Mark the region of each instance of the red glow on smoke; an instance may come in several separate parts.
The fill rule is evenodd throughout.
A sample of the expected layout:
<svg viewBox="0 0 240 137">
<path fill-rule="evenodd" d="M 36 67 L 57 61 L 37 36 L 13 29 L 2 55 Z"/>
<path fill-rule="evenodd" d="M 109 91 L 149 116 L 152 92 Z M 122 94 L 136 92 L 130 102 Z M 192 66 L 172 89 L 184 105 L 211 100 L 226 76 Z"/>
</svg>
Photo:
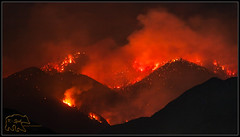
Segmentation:
<svg viewBox="0 0 240 137">
<path fill-rule="evenodd" d="M 146 60 L 140 61 L 136 59 L 132 64 L 129 69 L 126 70 L 126 72 L 122 71 L 123 74 L 130 73 L 132 73 L 136 75 L 130 79 L 131 78 L 125 78 L 129 80 L 127 85 L 123 83 L 121 83 L 121 80 L 118 81 L 112 85 L 108 85 L 110 88 L 115 89 L 119 89 L 128 85 L 133 84 L 139 81 L 152 72 L 156 70 L 164 64 L 174 62 L 179 60 L 179 58 L 171 59 L 171 60 L 167 62 L 161 61 L 163 62 L 158 61 Z M 68 56 L 63 59 L 60 63 L 49 63 L 41 68 L 44 71 L 50 72 L 55 70 L 56 71 L 60 73 L 65 71 L 65 67 L 69 66 L 67 65 L 78 63 L 74 60 L 81 54 L 81 52 L 77 52 L 73 54 L 68 54 Z M 219 73 L 217 72 L 222 71 L 229 77 L 236 76 L 236 72 L 232 70 L 230 70 L 227 66 L 221 65 L 220 65 L 219 61 L 215 60 L 214 60 L 212 64 L 213 65 L 213 69 L 211 70 L 215 73 Z M 201 66 L 203 66 L 203 62 L 198 58 L 191 58 L 189 61 Z M 104 84 L 104 81 L 100 81 L 103 82 Z"/>
<path fill-rule="evenodd" d="M 68 106 L 73 107 L 75 106 L 75 101 L 72 96 L 72 92 L 70 91 L 66 91 L 68 92 L 65 92 L 64 96 L 65 94 L 65 96 L 63 100 L 63 103 L 67 104 Z"/>
</svg>

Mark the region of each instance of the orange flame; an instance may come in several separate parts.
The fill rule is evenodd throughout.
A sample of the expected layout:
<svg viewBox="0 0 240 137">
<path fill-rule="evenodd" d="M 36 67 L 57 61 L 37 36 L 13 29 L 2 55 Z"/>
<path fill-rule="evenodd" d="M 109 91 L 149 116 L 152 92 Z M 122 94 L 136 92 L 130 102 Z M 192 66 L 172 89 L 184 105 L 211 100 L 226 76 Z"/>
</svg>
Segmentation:
<svg viewBox="0 0 240 137">
<path fill-rule="evenodd" d="M 229 77 L 236 76 L 236 72 L 229 70 L 230 69 L 223 65 L 218 64 L 220 63 L 215 60 L 213 61 L 214 69 L 214 73 L 217 73 L 218 71 L 222 71 L 226 73 L 228 76 Z"/>
<path fill-rule="evenodd" d="M 120 81 L 113 84 L 107 84 L 110 88 L 115 89 L 119 89 L 129 85 L 129 84 L 133 84 L 139 81 L 146 76 L 160 67 L 166 63 L 170 63 L 178 61 L 181 58 L 175 58 L 167 62 L 162 61 L 158 60 L 154 60 L 142 58 L 137 58 L 139 59 L 135 59 L 130 67 L 131 67 L 130 70 L 133 69 L 132 73 L 134 77 L 129 79 L 127 78 L 129 81 L 126 83 L 125 84 Z M 85 54 L 85 52 L 81 53 L 82 52 L 77 52 L 74 54 L 68 54 L 68 56 L 63 59 L 60 63 L 49 63 L 41 68 L 44 71 L 51 71 L 55 70 L 58 72 L 63 72 L 65 71 L 65 67 L 73 63 L 78 63 L 74 60 L 79 57 L 80 54 Z M 228 67 L 224 65 L 220 65 L 220 62 L 216 60 L 214 60 L 212 64 L 215 67 L 211 68 L 214 73 L 218 73 L 220 71 L 224 72 L 228 77 L 236 76 L 236 72 L 235 71 L 231 71 Z M 187 61 L 189 61 L 201 66 L 204 66 L 202 61 L 201 57 L 197 56 L 198 57 L 194 57 L 191 59 Z M 121 72 L 124 73 L 124 71 Z"/>
<path fill-rule="evenodd" d="M 133 67 L 134 68 L 138 71 L 141 72 L 147 72 L 154 69 L 155 68 L 156 70 L 156 65 L 152 65 L 152 63 L 143 63 L 136 60 L 135 62 L 134 60 Z M 157 68 L 159 65 L 158 63 L 158 65 Z"/>
<path fill-rule="evenodd" d="M 71 99 L 69 99 L 65 98 L 64 100 L 63 98 L 63 103 L 64 103 L 71 107 L 73 106 Z"/>
<path fill-rule="evenodd" d="M 217 61 L 215 60 L 214 59 L 213 65 L 216 66 L 218 65 Z"/>
<path fill-rule="evenodd" d="M 65 98 L 64 96 L 64 99 L 61 101 L 71 107 L 75 107 L 76 105 L 75 106 L 75 101 L 73 97 L 72 98 L 73 94 L 72 88 L 67 90 L 66 91 L 64 94 Z"/>
<path fill-rule="evenodd" d="M 77 59 L 81 53 L 79 52 L 77 52 L 77 53 L 73 55 L 71 54 L 70 54 L 65 58 L 64 59 L 64 60 L 59 63 L 49 63 L 46 65 L 45 65 L 42 67 L 40 68 L 44 71 L 49 71 L 56 70 L 58 72 L 64 72 L 66 66 L 70 65 L 68 64 L 76 63 L 75 61 L 76 57 Z"/>
<path fill-rule="evenodd" d="M 152 69 L 153 71 L 157 69 L 158 68 L 159 68 L 160 63 L 156 63 L 154 68 Z"/>
<path fill-rule="evenodd" d="M 122 87 L 118 85 L 119 86 L 113 87 L 119 89 Z"/>
<path fill-rule="evenodd" d="M 100 117 L 95 114 L 91 112 L 90 112 L 88 116 L 91 120 L 92 119 L 96 120 L 100 123 L 102 123 L 102 120 L 101 122 Z"/>
</svg>

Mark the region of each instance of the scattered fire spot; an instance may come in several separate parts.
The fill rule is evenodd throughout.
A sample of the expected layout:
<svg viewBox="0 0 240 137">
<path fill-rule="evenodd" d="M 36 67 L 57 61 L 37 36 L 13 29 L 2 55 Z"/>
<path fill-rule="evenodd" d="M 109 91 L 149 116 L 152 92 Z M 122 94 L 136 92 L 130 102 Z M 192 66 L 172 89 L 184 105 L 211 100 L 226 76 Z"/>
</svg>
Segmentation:
<svg viewBox="0 0 240 137">
<path fill-rule="evenodd" d="M 64 60 L 58 63 L 49 63 L 46 65 L 45 65 L 42 67 L 40 68 L 44 71 L 51 71 L 56 70 L 58 72 L 63 72 L 65 71 L 65 67 L 69 65 L 70 64 L 76 63 L 75 61 L 76 57 L 77 59 L 81 53 L 79 52 L 76 53 L 72 55 L 73 54 L 69 54 L 68 56 L 63 59 Z"/>
<path fill-rule="evenodd" d="M 114 88 L 120 89 L 121 87 L 122 86 L 117 86 Z"/>
<path fill-rule="evenodd" d="M 96 120 L 100 123 L 102 123 L 101 119 L 100 121 L 101 118 L 97 115 L 91 112 L 90 112 L 88 116 L 91 120 L 92 119 Z"/>
<path fill-rule="evenodd" d="M 226 67 L 224 65 L 220 65 L 219 62 L 218 62 L 215 60 L 213 61 L 214 71 L 212 72 L 217 73 L 220 71 L 226 72 L 224 73 L 227 74 L 228 78 L 229 77 L 235 76 L 236 73 L 230 70 Z"/>
<path fill-rule="evenodd" d="M 109 83 L 105 83 L 109 88 L 114 89 L 120 89 L 125 87 L 136 83 L 152 72 L 156 70 L 163 65 L 167 63 L 172 63 L 181 60 L 181 58 L 175 58 L 167 62 L 161 61 L 163 62 L 159 62 L 159 60 L 135 59 L 132 64 L 130 68 L 121 71 L 121 74 L 126 74 L 128 75 L 122 77 L 123 80 L 118 80 L 117 82 Z M 66 67 L 71 64 L 77 63 L 76 60 L 79 56 L 81 54 L 85 54 L 85 52 L 77 52 L 74 54 L 68 54 L 63 60 L 58 63 L 49 63 L 41 68 L 44 71 L 50 72 L 52 71 L 61 72 L 59 73 L 66 71 Z M 220 61 L 214 60 L 212 64 L 213 64 L 213 67 L 211 71 L 217 74 L 220 72 L 221 73 L 225 73 L 227 77 L 237 76 L 236 75 L 236 71 L 233 71 L 229 69 L 226 65 L 220 65 Z M 200 57 L 196 57 L 192 59 L 189 61 L 198 65 L 203 66 L 204 66 L 202 61 Z M 126 77 L 130 74 L 130 78 Z M 125 79 L 129 80 L 126 83 Z M 70 101 L 65 100 L 65 103 Z"/>
<path fill-rule="evenodd" d="M 214 60 L 213 65 L 217 66 L 218 64 L 216 60 Z"/>
</svg>

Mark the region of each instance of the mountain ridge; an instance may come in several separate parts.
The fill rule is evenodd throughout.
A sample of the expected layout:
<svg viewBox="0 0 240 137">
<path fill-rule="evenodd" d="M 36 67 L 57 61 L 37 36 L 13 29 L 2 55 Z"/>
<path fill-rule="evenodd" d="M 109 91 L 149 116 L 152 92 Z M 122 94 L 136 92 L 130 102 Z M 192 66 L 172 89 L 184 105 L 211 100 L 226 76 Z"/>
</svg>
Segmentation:
<svg viewBox="0 0 240 137">
<path fill-rule="evenodd" d="M 138 119 L 132 120 L 126 123 L 112 126 L 107 130 L 103 131 L 103 133 L 119 133 L 123 134 L 134 133 L 144 133 L 177 134 L 181 133 L 186 134 L 186 133 L 195 134 L 218 134 L 222 133 L 227 134 L 237 134 L 237 83 L 238 77 L 234 77 L 226 80 L 222 80 L 217 78 L 212 78 L 207 81 L 188 90 L 178 97 L 169 103 L 162 109 L 150 117 L 143 117 Z"/>
</svg>

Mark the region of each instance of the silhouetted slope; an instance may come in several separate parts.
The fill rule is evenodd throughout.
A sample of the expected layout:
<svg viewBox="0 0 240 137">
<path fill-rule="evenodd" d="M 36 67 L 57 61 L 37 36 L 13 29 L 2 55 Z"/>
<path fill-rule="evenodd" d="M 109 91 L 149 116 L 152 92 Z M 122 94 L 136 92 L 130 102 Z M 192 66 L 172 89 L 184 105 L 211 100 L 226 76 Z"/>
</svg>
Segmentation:
<svg viewBox="0 0 240 137">
<path fill-rule="evenodd" d="M 57 99 L 62 100 L 64 96 L 65 91 L 73 87 L 77 87 L 77 89 L 81 90 L 81 94 L 73 96 L 73 97 L 82 102 L 82 107 L 85 110 L 96 111 L 96 112 L 100 111 L 96 109 L 104 107 L 107 109 L 106 104 L 110 107 L 114 106 L 117 103 L 121 100 L 121 97 L 115 92 L 110 89 L 106 86 L 98 82 L 87 76 L 70 72 L 58 73 L 46 73 L 37 68 L 32 67 L 16 73 L 3 80 L 4 87 L 4 91 L 13 91 L 11 92 L 6 92 L 5 94 L 8 98 L 13 94 L 17 96 L 25 96 L 29 97 L 38 96 L 38 94 L 48 97 L 50 96 Z M 33 90 L 37 92 L 29 92 Z M 98 106 L 98 108 L 94 107 Z"/>
<path fill-rule="evenodd" d="M 204 67 L 198 65 L 182 59 L 179 59 L 174 61 L 170 61 L 164 65 L 157 69 L 149 75 L 140 81 L 136 83 L 125 88 L 124 90 L 129 91 L 134 91 L 132 92 L 126 92 L 132 94 L 130 95 L 135 95 L 136 93 L 137 92 L 141 92 L 145 90 L 143 89 L 160 89 L 160 90 L 164 87 L 170 89 L 175 91 L 173 92 L 181 92 L 182 90 L 186 90 L 197 84 L 199 84 L 207 80 L 212 77 L 221 77 L 216 74 L 215 74 Z"/>
<path fill-rule="evenodd" d="M 65 90 L 74 86 L 90 86 L 86 92 L 93 94 L 97 94 L 99 96 L 89 96 L 91 97 L 86 96 L 85 98 L 95 99 L 95 105 L 99 101 L 103 100 L 107 102 L 112 99 L 106 100 L 99 97 L 104 96 L 115 96 L 115 93 L 110 90 L 105 86 L 86 76 L 74 74 L 70 72 L 63 73 L 49 74 L 44 72 L 37 68 L 29 68 L 17 73 L 12 75 L 7 78 L 3 79 L 3 106 L 6 108 L 13 109 L 25 114 L 31 119 L 36 122 L 48 128 L 57 133 L 95 133 L 102 128 L 109 126 L 107 122 L 101 117 L 102 124 L 95 120 L 91 120 L 88 116 L 87 111 L 83 111 L 76 108 L 73 108 L 68 106 L 62 102 L 64 95 Z M 91 110 L 90 106 L 87 110 Z"/>
<path fill-rule="evenodd" d="M 179 59 L 174 61 L 170 61 L 157 69 L 148 76 L 136 83 L 125 88 L 120 91 L 128 100 L 124 105 L 128 111 L 122 111 L 118 113 L 125 117 L 121 120 L 123 121 L 131 119 L 135 119 L 141 117 L 148 117 L 152 115 L 156 112 L 163 108 L 168 103 L 176 98 L 180 95 L 185 91 L 191 88 L 196 85 L 201 83 L 213 77 L 217 76 L 217 75 L 205 68 L 196 64 L 190 62 L 182 59 Z M 127 108 L 132 108 L 128 110 Z"/>
<path fill-rule="evenodd" d="M 148 117 L 136 119 L 123 124 L 113 126 L 103 132 L 108 133 L 165 133 L 169 134 L 182 133 L 213 133 L 218 134 L 222 133 L 231 134 L 237 134 L 237 77 L 234 78 L 230 78 L 226 80 L 221 80 L 217 78 L 213 78 L 202 84 L 194 87 L 185 92 L 179 97 L 171 102 L 165 107 L 161 110 L 156 113 L 151 117 Z"/>
<path fill-rule="evenodd" d="M 16 73 L 3 80 L 4 100 L 4 107 L 22 110 L 30 111 L 26 106 L 29 106 L 29 109 L 33 109 L 34 103 L 45 102 L 50 99 L 62 104 L 65 91 L 71 89 L 77 89 L 75 93 L 71 94 L 75 100 L 75 102 L 80 111 L 86 113 L 92 112 L 100 115 L 106 119 L 112 124 L 125 123 L 123 122 L 142 117 L 150 116 L 164 107 L 168 103 L 179 96 L 180 94 L 196 85 L 201 83 L 216 75 L 205 68 L 179 58 L 178 60 L 172 61 L 159 68 L 142 80 L 122 90 L 115 91 L 87 76 L 70 72 L 65 72 L 61 73 L 53 72 L 46 73 L 37 68 L 32 67 Z M 21 105 L 24 103 L 25 106 Z"/>
</svg>

